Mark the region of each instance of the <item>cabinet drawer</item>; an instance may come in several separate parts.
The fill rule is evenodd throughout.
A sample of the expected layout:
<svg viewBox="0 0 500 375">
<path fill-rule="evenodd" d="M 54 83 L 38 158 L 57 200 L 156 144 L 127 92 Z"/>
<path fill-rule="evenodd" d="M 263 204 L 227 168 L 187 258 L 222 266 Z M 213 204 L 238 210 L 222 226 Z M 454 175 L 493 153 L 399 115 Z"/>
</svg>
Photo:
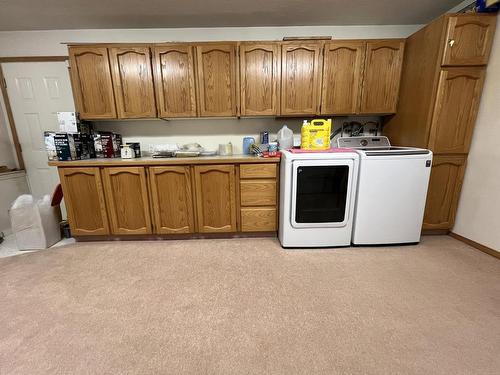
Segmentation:
<svg viewBox="0 0 500 375">
<path fill-rule="evenodd" d="M 276 180 L 244 180 L 240 182 L 241 200 L 241 206 L 267 206 L 276 205 Z"/>
<path fill-rule="evenodd" d="M 240 166 L 240 178 L 276 178 L 276 173 L 277 165 L 273 163 L 274 164 L 249 164 Z"/>
<path fill-rule="evenodd" d="M 241 228 L 242 232 L 272 231 L 277 231 L 276 220 L 276 208 L 267 208 L 241 208 Z"/>
</svg>

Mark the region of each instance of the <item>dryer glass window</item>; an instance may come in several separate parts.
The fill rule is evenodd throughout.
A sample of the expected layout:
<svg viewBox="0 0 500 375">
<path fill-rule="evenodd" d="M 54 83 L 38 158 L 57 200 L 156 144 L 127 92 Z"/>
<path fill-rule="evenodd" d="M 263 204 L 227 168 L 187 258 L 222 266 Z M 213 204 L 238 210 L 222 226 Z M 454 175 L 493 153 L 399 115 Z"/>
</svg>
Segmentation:
<svg viewBox="0 0 500 375">
<path fill-rule="evenodd" d="M 338 165 L 334 166 L 300 166 L 297 170 L 297 181 L 296 210 L 295 221 L 298 223 L 328 223 L 343 222 L 345 217 L 347 197 L 349 170 L 349 166 L 343 165 Z"/>
</svg>

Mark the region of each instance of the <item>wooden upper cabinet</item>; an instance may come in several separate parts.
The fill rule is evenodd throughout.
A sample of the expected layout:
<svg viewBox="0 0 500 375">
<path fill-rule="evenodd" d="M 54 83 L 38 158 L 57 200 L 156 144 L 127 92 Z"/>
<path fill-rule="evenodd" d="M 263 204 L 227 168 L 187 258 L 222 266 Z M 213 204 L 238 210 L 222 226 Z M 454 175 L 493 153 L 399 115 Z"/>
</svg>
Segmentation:
<svg viewBox="0 0 500 375">
<path fill-rule="evenodd" d="M 193 193 L 192 195 L 190 166 L 162 166 L 162 167 L 149 167 L 151 198 L 151 204 L 155 226 L 155 233 L 161 234 L 180 233 L 194 233 L 194 222 Z"/>
<path fill-rule="evenodd" d="M 438 155 L 434 155 L 433 164 L 430 178 L 423 224 L 423 229 L 450 229 L 453 227 L 465 169 L 466 159 L 466 155 L 448 155 L 444 156 Z"/>
<path fill-rule="evenodd" d="M 314 115 L 319 113 L 321 72 L 321 56 L 323 45 L 322 43 L 310 43 L 293 42 L 282 44 L 282 64 L 281 107 L 281 115 Z"/>
<path fill-rule="evenodd" d="M 280 55 L 281 53 L 279 43 L 258 43 L 249 42 L 240 44 L 239 54 L 241 97 L 241 116 L 258 115 L 278 115 L 279 97 L 281 59 Z"/>
<path fill-rule="evenodd" d="M 236 73 L 236 43 L 218 44 L 208 43 L 196 45 L 197 66 L 198 96 L 199 100 L 200 116 L 236 116 L 237 112 Z"/>
<path fill-rule="evenodd" d="M 195 78 L 193 47 L 187 44 L 178 44 L 176 45 L 156 45 L 153 50 L 156 93 L 159 116 L 168 118 L 183 117 L 196 117 L 197 113 L 196 103 Z"/>
<path fill-rule="evenodd" d="M 69 55 L 71 71 L 71 78 L 76 107 L 81 119 L 107 119 L 116 118 L 117 116 L 113 91 L 113 87 L 107 47 L 79 46 L 74 47 L 69 47 Z"/>
<path fill-rule="evenodd" d="M 146 176 L 144 167 L 108 167 L 103 169 L 104 184 L 105 192 L 111 224 L 111 231 L 113 235 L 132 234 L 151 234 L 152 232 Z"/>
<path fill-rule="evenodd" d="M 496 25 L 496 17 L 491 15 L 471 15 L 452 16 L 448 18 L 447 33 L 443 56 L 442 65 L 460 66 L 473 65 L 486 65 L 488 61 L 490 52 L 494 37 Z"/>
<path fill-rule="evenodd" d="M 113 47 L 109 49 L 114 91 L 118 115 L 119 118 L 143 118 L 156 117 L 156 107 L 152 72 L 150 51 L 149 47 L 141 47 L 125 46 L 123 47 Z"/>
<path fill-rule="evenodd" d="M 367 41 L 364 73 L 360 112 L 364 114 L 388 114 L 396 112 L 404 49 L 404 40 L 397 39 Z"/>
<path fill-rule="evenodd" d="M 354 114 L 359 111 L 359 107 L 366 43 L 362 41 L 333 41 L 325 44 L 324 51 L 324 60 L 322 86 L 322 91 L 321 114 Z"/>
<path fill-rule="evenodd" d="M 484 80 L 485 68 L 481 67 L 465 67 L 463 68 L 442 68 L 440 75 L 429 140 L 429 148 L 435 153 L 468 153 L 478 109 Z"/>
<path fill-rule="evenodd" d="M 103 188 L 99 168 L 59 168 L 59 175 L 65 198 L 65 202 L 72 234 L 77 236 L 96 235 L 106 235 L 110 234 Z"/>
<path fill-rule="evenodd" d="M 198 232 L 234 232 L 237 230 L 236 219 L 236 214 L 235 165 L 206 165 L 206 166 L 194 166 L 195 180 L 196 204 L 198 227 Z"/>
</svg>

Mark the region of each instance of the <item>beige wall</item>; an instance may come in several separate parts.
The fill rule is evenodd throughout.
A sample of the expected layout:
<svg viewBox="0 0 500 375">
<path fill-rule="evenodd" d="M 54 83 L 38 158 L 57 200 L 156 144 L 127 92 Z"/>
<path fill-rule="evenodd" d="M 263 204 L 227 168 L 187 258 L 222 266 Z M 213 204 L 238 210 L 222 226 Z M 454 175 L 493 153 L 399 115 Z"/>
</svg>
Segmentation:
<svg viewBox="0 0 500 375">
<path fill-rule="evenodd" d="M 479 111 L 473 138 L 455 224 L 453 232 L 496 250 L 500 252 L 500 17 L 497 21 L 497 31 L 489 63 Z"/>
</svg>

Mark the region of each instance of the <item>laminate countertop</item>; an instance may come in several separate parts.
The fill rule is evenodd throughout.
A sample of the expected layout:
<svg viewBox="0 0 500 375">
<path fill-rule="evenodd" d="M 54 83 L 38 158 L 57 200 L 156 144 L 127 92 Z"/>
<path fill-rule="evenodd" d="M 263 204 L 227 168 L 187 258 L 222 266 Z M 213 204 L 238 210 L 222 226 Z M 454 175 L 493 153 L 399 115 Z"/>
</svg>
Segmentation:
<svg viewBox="0 0 500 375">
<path fill-rule="evenodd" d="M 213 164 L 239 164 L 262 163 L 280 163 L 280 157 L 266 158 L 248 155 L 234 155 L 232 156 L 214 156 L 178 158 L 174 157 L 170 158 L 159 158 L 145 157 L 129 159 L 113 158 L 100 158 L 79 160 L 67 161 L 48 161 L 49 166 L 66 167 L 102 167 L 125 166 L 144 166 L 167 165 L 184 165 Z"/>
</svg>

